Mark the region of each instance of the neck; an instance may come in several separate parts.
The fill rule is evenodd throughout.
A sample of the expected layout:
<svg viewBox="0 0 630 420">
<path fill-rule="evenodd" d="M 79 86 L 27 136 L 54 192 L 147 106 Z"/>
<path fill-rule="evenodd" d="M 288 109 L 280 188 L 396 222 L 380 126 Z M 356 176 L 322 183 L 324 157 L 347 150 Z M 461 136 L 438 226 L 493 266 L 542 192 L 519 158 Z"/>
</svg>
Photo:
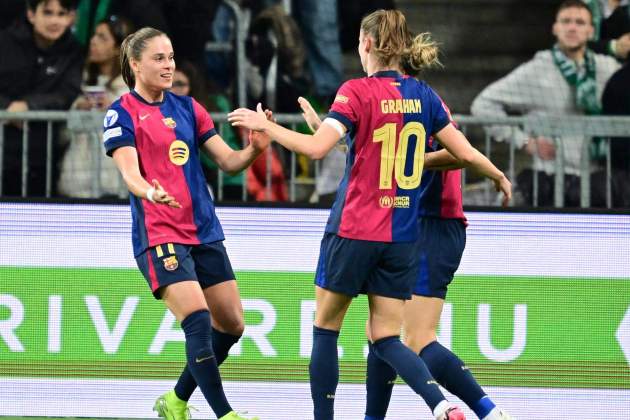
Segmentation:
<svg viewBox="0 0 630 420">
<path fill-rule="evenodd" d="M 159 102 L 163 101 L 164 94 L 163 90 L 159 89 L 154 89 L 141 85 L 136 82 L 135 91 L 146 101 L 150 103 Z"/>
<path fill-rule="evenodd" d="M 399 66 L 390 65 L 386 65 L 386 66 L 368 62 L 367 68 L 367 72 L 368 76 L 370 76 L 378 72 L 385 71 L 395 71 L 401 73 L 403 73 L 402 72 Z"/>
<path fill-rule="evenodd" d="M 571 49 L 560 47 L 561 51 L 570 59 L 576 62 L 581 63 L 584 59 L 584 58 L 586 51 L 586 46 L 582 46 L 582 47 Z"/>
<path fill-rule="evenodd" d="M 55 42 L 47 39 L 46 39 L 37 33 L 35 31 L 33 37 L 37 47 L 42 50 L 45 50 L 51 47 L 54 43 Z"/>
<path fill-rule="evenodd" d="M 113 69 L 113 63 L 109 60 L 99 64 L 98 63 L 99 73 L 108 77 L 109 78 L 111 78 Z"/>
</svg>

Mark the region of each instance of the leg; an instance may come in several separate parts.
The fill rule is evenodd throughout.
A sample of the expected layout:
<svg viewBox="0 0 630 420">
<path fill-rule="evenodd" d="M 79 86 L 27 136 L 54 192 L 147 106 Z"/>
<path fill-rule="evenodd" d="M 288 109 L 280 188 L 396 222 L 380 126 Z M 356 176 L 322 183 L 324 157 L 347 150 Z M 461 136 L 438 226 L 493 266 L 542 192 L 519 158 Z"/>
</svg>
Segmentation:
<svg viewBox="0 0 630 420">
<path fill-rule="evenodd" d="M 314 420 L 332 420 L 334 415 L 334 401 L 336 389 L 339 380 L 338 365 L 337 340 L 343 319 L 352 300 L 351 296 L 327 290 L 316 286 L 316 314 L 313 331 L 313 341 L 311 357 L 309 368 L 311 391 L 314 407 Z"/>
<path fill-rule="evenodd" d="M 243 310 L 237 286 L 235 279 L 216 284 L 203 290 L 204 298 L 211 313 L 212 327 L 212 344 L 216 359 L 217 365 L 221 365 L 228 355 L 230 349 L 240 338 L 244 329 Z M 174 391 L 178 398 L 183 401 L 188 401 L 196 388 L 197 383 L 186 365 L 175 386 Z"/>
<path fill-rule="evenodd" d="M 224 393 L 219 372 L 212 346 L 210 316 L 205 298 L 198 281 L 184 281 L 169 285 L 163 289 L 162 298 L 167 306 L 180 322 L 186 337 L 186 350 L 188 366 L 195 381 L 200 387 L 204 396 L 219 419 L 232 411 Z"/>
<path fill-rule="evenodd" d="M 404 300 L 369 294 L 370 311 L 369 328 L 375 354 L 394 368 L 404 381 L 417 393 L 424 399 L 436 418 L 442 418 L 450 407 L 424 362 L 412 351 L 400 342 L 399 333 L 401 328 L 404 309 Z"/>
</svg>

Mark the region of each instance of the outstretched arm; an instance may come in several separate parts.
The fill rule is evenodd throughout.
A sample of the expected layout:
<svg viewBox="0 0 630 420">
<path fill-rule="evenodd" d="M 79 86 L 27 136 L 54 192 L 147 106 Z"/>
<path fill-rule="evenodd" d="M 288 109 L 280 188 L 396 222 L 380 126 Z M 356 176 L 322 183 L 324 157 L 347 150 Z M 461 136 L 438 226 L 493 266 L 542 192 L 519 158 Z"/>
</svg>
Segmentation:
<svg viewBox="0 0 630 420">
<path fill-rule="evenodd" d="M 240 108 L 228 114 L 228 120 L 234 126 L 242 126 L 257 131 L 262 131 L 276 141 L 288 149 L 307 156 L 312 159 L 321 159 L 332 149 L 337 142 L 345 133 L 345 128 L 334 127 L 329 124 L 322 124 L 313 135 L 307 135 L 295 132 L 266 119 L 264 113 L 260 104 L 258 104 L 256 112 L 245 108 Z"/>
</svg>

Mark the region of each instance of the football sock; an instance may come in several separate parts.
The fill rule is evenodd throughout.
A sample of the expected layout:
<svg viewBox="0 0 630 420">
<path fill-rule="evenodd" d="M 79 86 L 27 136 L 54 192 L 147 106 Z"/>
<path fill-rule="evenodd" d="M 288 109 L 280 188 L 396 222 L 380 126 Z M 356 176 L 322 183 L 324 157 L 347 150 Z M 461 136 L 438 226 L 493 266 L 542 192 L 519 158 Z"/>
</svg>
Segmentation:
<svg viewBox="0 0 630 420">
<path fill-rule="evenodd" d="M 218 418 L 222 417 L 232 410 L 225 396 L 215 355 L 212 347 L 210 315 L 207 310 L 200 310 L 189 315 L 182 321 L 181 325 L 186 337 L 186 351 L 188 367 L 195 381 L 199 386 L 205 398 Z"/>
<path fill-rule="evenodd" d="M 397 373 L 413 390 L 423 398 L 432 411 L 434 410 L 439 403 L 446 400 L 424 362 L 420 357 L 401 342 L 399 336 L 390 336 L 378 340 L 373 343 L 373 347 L 375 354 L 386 362 L 395 369 Z"/>
<path fill-rule="evenodd" d="M 434 341 L 423 348 L 420 354 L 436 381 L 450 392 L 458 397 L 471 408 L 480 419 L 484 418 L 495 406 L 495 405 L 486 395 L 462 360 L 449 350 L 436 341 Z"/>
<path fill-rule="evenodd" d="M 333 420 L 334 412 L 334 400 L 339 378 L 337 343 L 339 332 L 313 326 L 313 340 L 311 358 L 309 366 L 311 393 L 314 406 L 314 420 Z"/>
<path fill-rule="evenodd" d="M 369 350 L 367 360 L 366 389 L 367 393 L 366 400 L 366 405 L 365 420 L 383 420 L 386 415 L 387 409 L 389 405 L 395 380 L 397 376 L 396 371 L 387 363 L 375 354 L 372 343 L 368 343 Z"/>
<path fill-rule="evenodd" d="M 221 365 L 228 355 L 230 348 L 241 338 L 238 336 L 222 332 L 212 327 L 212 345 L 216 360 L 217 365 Z M 184 401 L 188 401 L 196 388 L 197 384 L 194 379 L 188 368 L 187 364 L 177 381 L 174 390 L 179 399 Z"/>
</svg>

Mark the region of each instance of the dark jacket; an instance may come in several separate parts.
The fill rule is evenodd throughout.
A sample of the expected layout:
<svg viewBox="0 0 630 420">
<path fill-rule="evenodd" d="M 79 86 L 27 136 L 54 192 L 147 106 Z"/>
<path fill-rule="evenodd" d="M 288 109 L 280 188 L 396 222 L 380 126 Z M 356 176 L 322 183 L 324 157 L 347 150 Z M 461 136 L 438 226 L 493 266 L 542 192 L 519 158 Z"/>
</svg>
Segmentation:
<svg viewBox="0 0 630 420">
<path fill-rule="evenodd" d="M 22 21 L 0 33 L 0 75 L 0 109 L 4 109 L 14 100 L 25 100 L 31 110 L 67 110 L 80 92 L 84 54 L 82 49 L 69 30 L 54 44 L 46 50 L 39 49 L 35 43 L 32 26 Z"/>
<path fill-rule="evenodd" d="M 627 62 L 624 67 L 617 71 L 609 80 L 603 93 L 602 99 L 603 113 L 606 115 L 625 115 L 630 116 L 630 62 Z M 611 154 L 612 166 L 619 169 L 630 170 L 630 138 L 624 138 L 620 139 L 615 139 L 611 140 Z"/>
</svg>

